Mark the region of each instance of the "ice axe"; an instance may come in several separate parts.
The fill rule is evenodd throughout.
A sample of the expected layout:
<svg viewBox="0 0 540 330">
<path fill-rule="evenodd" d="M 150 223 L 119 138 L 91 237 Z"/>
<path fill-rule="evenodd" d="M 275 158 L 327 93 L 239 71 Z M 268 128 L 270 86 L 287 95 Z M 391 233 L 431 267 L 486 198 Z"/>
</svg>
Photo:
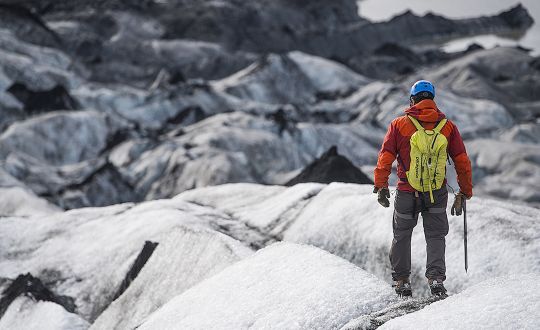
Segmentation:
<svg viewBox="0 0 540 330">
<path fill-rule="evenodd" d="M 464 254 L 465 270 L 467 274 L 468 268 L 468 262 L 467 243 L 467 221 L 466 204 L 466 200 L 467 199 L 463 198 L 463 205 L 464 225 Z"/>
</svg>

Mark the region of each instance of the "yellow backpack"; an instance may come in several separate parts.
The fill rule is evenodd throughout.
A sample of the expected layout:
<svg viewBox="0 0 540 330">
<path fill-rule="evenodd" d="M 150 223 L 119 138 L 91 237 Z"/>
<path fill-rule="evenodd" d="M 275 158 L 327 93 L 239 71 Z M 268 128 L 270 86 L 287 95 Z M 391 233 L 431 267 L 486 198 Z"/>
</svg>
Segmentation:
<svg viewBox="0 0 540 330">
<path fill-rule="evenodd" d="M 410 144 L 411 148 L 410 155 L 411 160 L 409 169 L 406 173 L 409 184 L 418 191 L 423 192 L 429 191 L 431 204 L 434 200 L 432 191 L 441 188 L 444 182 L 446 171 L 447 150 L 448 142 L 447 138 L 440 132 L 446 123 L 446 119 L 441 120 L 437 126 L 432 130 L 426 130 L 413 116 L 407 116 L 418 130 L 410 137 Z"/>
</svg>

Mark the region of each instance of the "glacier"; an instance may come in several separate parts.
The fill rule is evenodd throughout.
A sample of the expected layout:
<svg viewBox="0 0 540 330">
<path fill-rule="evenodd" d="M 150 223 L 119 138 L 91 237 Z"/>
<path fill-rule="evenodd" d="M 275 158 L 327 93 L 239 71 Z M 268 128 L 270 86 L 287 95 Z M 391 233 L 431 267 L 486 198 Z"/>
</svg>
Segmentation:
<svg viewBox="0 0 540 330">
<path fill-rule="evenodd" d="M 449 51 L 440 44 L 459 38 L 495 33 L 520 37 L 535 23 L 529 9 L 520 4 L 496 14 L 455 20 L 431 12 L 421 16 L 408 11 L 377 23 L 358 15 L 357 0 L 313 1 L 258 0 L 166 1 L 4 0 L 0 6 L 0 329 L 257 328 L 317 329 L 432 328 L 540 328 L 538 307 L 540 172 L 540 56 L 520 46 L 484 48 L 474 43 L 462 51 Z M 460 217 L 450 217 L 450 232 L 447 238 L 448 298 L 441 301 L 429 296 L 424 276 L 425 248 L 421 222 L 413 232 L 413 300 L 399 300 L 392 291 L 388 259 L 392 210 L 379 207 L 370 185 L 332 182 L 351 179 L 300 175 L 313 164 L 337 153 L 363 183 L 369 182 L 387 126 L 407 106 L 410 83 L 422 78 L 432 80 L 437 87 L 437 105 L 459 127 L 472 162 L 475 197 L 469 202 L 469 272 L 463 270 L 463 223 Z M 451 164 L 448 168 L 449 190 L 457 188 Z M 344 173 L 341 165 L 331 171 Z"/>
<path fill-rule="evenodd" d="M 391 287 L 387 255 L 391 239 L 391 210 L 379 206 L 369 185 L 334 183 L 328 184 L 308 183 L 287 187 L 243 183 L 201 188 L 184 192 L 172 199 L 66 211 L 51 209 L 47 214 L 23 215 L 13 214 L 0 220 L 0 277 L 6 285 L 19 274 L 29 272 L 38 277 L 55 292 L 75 299 L 78 322 L 96 329 L 119 329 L 138 326 L 168 328 L 180 323 L 189 328 L 204 328 L 213 322 L 218 328 L 243 327 L 273 328 L 288 324 L 295 328 L 336 328 L 361 324 L 367 319 L 387 319 L 374 316 L 388 309 L 397 310 L 396 316 L 404 314 Z M 521 290 L 527 290 L 529 281 L 519 276 L 538 276 L 540 249 L 538 237 L 540 213 L 538 209 L 477 197 L 469 205 L 469 273 L 463 270 L 462 218 L 450 217 L 450 232 L 447 238 L 447 287 L 457 306 L 466 305 L 469 291 L 489 280 L 487 285 L 496 297 L 497 283 L 511 283 L 511 289 L 504 291 L 515 303 L 509 310 L 519 309 Z M 420 222 L 413 235 L 413 289 L 418 300 L 428 293 L 424 277 L 425 245 Z M 114 296 L 145 240 L 158 242 L 158 246 L 135 279 L 115 301 Z M 50 313 L 17 300 L 21 310 L 38 316 Z M 535 324 L 534 320 L 525 318 L 522 325 Z"/>
</svg>

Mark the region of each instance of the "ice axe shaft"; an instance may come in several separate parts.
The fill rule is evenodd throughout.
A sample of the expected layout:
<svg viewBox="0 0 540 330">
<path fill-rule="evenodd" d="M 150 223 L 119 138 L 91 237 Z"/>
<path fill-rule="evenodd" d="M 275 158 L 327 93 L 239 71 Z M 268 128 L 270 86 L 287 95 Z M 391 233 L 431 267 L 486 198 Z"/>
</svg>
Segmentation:
<svg viewBox="0 0 540 330">
<path fill-rule="evenodd" d="M 464 197 L 463 201 L 463 205 L 464 225 L 464 254 L 465 270 L 467 273 L 468 269 L 468 260 L 467 241 L 467 221 L 466 204 L 466 200 Z"/>
</svg>

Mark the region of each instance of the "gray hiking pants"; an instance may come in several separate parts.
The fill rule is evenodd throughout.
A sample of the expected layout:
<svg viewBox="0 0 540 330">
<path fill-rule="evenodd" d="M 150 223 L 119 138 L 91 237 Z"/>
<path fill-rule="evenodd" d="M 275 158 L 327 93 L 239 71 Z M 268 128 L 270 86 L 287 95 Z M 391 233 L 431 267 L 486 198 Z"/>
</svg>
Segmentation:
<svg viewBox="0 0 540 330">
<path fill-rule="evenodd" d="M 392 268 L 392 276 L 394 280 L 404 279 L 409 277 L 411 272 L 411 238 L 413 230 L 417 223 L 419 213 L 422 213 L 424 232 L 426 241 L 427 259 L 425 276 L 428 278 L 444 280 L 446 271 L 445 262 L 445 237 L 448 233 L 449 228 L 446 210 L 448 198 L 448 193 L 445 186 L 441 189 L 433 191 L 434 201 L 434 205 L 430 203 L 429 193 L 415 193 L 400 191 L 398 189 L 395 201 L 395 208 L 393 218 L 393 239 L 389 257 Z"/>
</svg>

